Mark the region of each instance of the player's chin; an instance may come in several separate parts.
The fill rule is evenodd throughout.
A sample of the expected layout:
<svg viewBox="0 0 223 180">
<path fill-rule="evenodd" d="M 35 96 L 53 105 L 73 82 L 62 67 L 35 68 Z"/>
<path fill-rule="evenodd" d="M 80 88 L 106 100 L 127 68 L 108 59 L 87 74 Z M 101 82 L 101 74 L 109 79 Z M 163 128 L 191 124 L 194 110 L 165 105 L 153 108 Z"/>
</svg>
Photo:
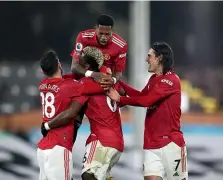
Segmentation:
<svg viewBox="0 0 223 180">
<path fill-rule="evenodd" d="M 152 68 L 151 67 L 150 65 L 148 68 L 148 72 L 153 73 L 154 72 Z"/>
</svg>

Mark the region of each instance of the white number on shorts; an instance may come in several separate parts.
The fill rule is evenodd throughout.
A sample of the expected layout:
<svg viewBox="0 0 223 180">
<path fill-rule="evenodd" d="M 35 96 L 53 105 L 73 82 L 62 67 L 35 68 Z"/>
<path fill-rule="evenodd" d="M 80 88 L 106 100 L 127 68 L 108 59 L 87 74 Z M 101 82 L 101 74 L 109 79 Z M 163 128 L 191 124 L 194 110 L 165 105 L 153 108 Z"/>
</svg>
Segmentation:
<svg viewBox="0 0 223 180">
<path fill-rule="evenodd" d="M 48 92 L 45 94 L 42 92 L 41 91 L 40 95 L 42 99 L 42 103 L 43 117 L 44 115 L 48 118 L 52 118 L 55 114 L 55 108 L 54 104 L 55 98 L 53 94 L 54 93 Z M 49 109 L 49 113 L 48 111 Z"/>
<path fill-rule="evenodd" d="M 108 105 L 112 112 L 115 112 L 117 108 L 117 106 L 116 102 L 112 100 L 107 96 L 106 98 L 107 102 Z"/>
</svg>

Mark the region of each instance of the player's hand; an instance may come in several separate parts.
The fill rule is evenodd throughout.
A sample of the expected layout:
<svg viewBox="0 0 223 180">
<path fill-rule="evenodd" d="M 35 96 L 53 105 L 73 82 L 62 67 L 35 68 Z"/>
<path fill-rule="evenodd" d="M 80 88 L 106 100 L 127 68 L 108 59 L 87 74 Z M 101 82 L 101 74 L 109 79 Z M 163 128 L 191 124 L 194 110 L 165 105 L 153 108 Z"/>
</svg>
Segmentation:
<svg viewBox="0 0 223 180">
<path fill-rule="evenodd" d="M 100 83 L 102 88 L 104 88 L 104 90 L 107 90 L 114 85 L 114 81 L 112 77 L 106 77 L 108 78 L 103 78 L 101 82 Z"/>
<path fill-rule="evenodd" d="M 107 93 L 108 96 L 113 100 L 117 102 L 120 102 L 120 97 L 119 93 L 114 89 L 112 88 L 111 87 Z"/>
<path fill-rule="evenodd" d="M 46 137 L 48 133 L 49 132 L 45 129 L 44 122 L 42 122 L 41 127 L 41 135 L 42 133 L 43 137 Z"/>
<path fill-rule="evenodd" d="M 108 75 L 105 74 L 101 72 L 93 72 L 91 76 L 95 81 L 100 83 L 101 82 L 103 78 L 108 78 Z"/>
</svg>

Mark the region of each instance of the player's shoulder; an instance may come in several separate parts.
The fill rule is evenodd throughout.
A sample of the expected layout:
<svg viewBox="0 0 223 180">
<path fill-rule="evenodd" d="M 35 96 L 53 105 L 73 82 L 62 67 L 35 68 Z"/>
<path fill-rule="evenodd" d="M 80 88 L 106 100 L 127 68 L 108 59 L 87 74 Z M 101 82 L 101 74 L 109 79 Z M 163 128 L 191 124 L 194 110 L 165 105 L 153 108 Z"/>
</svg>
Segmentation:
<svg viewBox="0 0 223 180">
<path fill-rule="evenodd" d="M 173 71 L 171 71 L 167 72 L 164 76 L 163 74 L 163 79 L 162 77 L 161 82 L 166 83 L 172 86 L 174 84 L 179 84 L 180 83 L 180 79 L 177 74 Z"/>
<path fill-rule="evenodd" d="M 79 32 L 79 37 L 80 35 L 82 39 L 90 39 L 94 37 L 95 35 L 95 30 L 93 29 L 89 29 L 87 30 L 86 30 Z"/>
<path fill-rule="evenodd" d="M 127 46 L 127 43 L 122 37 L 115 33 L 113 33 L 112 38 L 112 40 L 113 44 L 119 48 L 123 49 L 123 48 Z"/>
<path fill-rule="evenodd" d="M 64 79 L 63 81 L 63 85 L 68 86 L 79 86 L 80 84 L 80 82 L 74 79 L 68 78 L 69 79 Z"/>
<path fill-rule="evenodd" d="M 80 83 L 82 84 L 90 82 L 96 82 L 92 79 L 94 78 L 88 77 L 84 77 L 80 79 L 79 82 Z"/>
<path fill-rule="evenodd" d="M 178 75 L 173 71 L 170 71 L 166 73 L 166 77 L 168 77 L 168 78 L 176 81 L 180 81 L 180 79 Z"/>
<path fill-rule="evenodd" d="M 60 78 L 52 78 L 54 79 L 49 78 L 45 78 L 39 83 L 39 87 L 45 84 L 51 84 L 52 85 L 62 83 L 60 82 L 64 79 Z"/>
<path fill-rule="evenodd" d="M 45 79 L 41 80 L 38 86 L 42 86 L 40 85 L 47 83 L 47 78 L 43 78 Z"/>
<path fill-rule="evenodd" d="M 152 81 L 156 78 L 156 74 L 154 74 L 156 73 L 152 74 L 149 78 L 150 83 Z"/>
<path fill-rule="evenodd" d="M 58 87 L 61 88 L 59 89 L 65 93 L 71 91 L 69 90 L 73 91 L 72 90 L 81 88 L 82 85 L 77 81 L 73 79 L 63 79 L 63 80 L 59 85 L 58 83 Z"/>
</svg>

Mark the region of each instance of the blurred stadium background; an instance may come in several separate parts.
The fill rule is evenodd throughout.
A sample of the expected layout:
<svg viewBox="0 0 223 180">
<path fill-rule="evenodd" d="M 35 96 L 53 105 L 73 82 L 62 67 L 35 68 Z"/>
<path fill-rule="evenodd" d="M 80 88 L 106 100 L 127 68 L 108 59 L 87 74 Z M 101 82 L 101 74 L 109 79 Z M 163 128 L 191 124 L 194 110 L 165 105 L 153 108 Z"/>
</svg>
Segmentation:
<svg viewBox="0 0 223 180">
<path fill-rule="evenodd" d="M 223 2 L 126 2 L 88 2 L 0 2 L 0 21 L 1 25 L 0 32 L 0 180 L 38 180 L 38 166 L 36 158 L 36 144 L 41 137 L 39 130 L 39 126 L 41 122 L 41 114 L 39 96 L 37 86 L 43 76 L 38 66 L 38 61 L 44 50 L 50 47 L 57 51 L 66 71 L 69 72 L 71 61 L 70 53 L 75 43 L 75 39 L 79 31 L 92 28 L 98 15 L 104 13 L 112 15 L 115 20 L 115 31 L 129 42 L 129 48 L 127 66 L 124 76 L 125 81 L 140 89 L 147 80 L 148 76 L 144 62 L 149 44 L 155 41 L 167 41 L 172 47 L 175 54 L 175 69 L 181 78 L 182 86 L 182 126 L 188 146 L 188 163 L 190 180 L 223 180 L 223 74 L 223 55 L 221 51 L 223 47 L 223 24 L 222 20 L 223 14 Z M 122 111 L 123 126 L 125 137 L 126 149 L 119 163 L 113 171 L 116 180 L 142 180 L 141 173 L 141 143 L 144 109 L 124 107 Z M 80 178 L 81 161 L 84 150 L 84 143 L 89 131 L 88 123 L 86 119 L 81 129 L 74 150 L 74 172 L 75 180 Z"/>
</svg>

